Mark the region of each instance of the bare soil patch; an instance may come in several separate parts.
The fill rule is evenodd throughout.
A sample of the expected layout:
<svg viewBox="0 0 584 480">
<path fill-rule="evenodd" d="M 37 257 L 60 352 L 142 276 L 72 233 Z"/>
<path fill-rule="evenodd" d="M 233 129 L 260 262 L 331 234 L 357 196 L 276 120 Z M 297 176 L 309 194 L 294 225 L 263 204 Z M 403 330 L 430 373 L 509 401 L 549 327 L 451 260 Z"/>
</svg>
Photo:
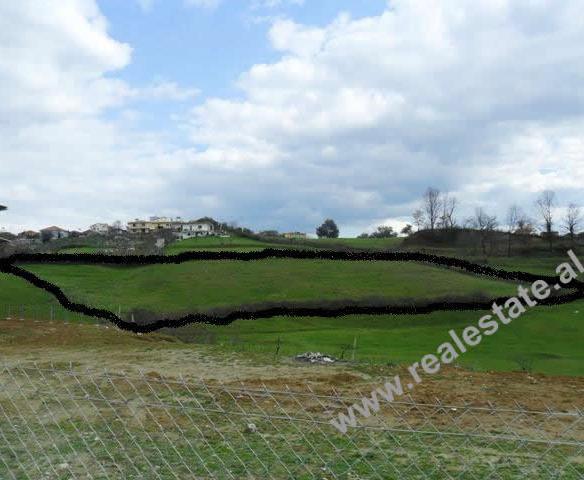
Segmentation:
<svg viewBox="0 0 584 480">
<path fill-rule="evenodd" d="M 43 365 L 52 364 L 60 368 L 70 366 L 76 369 L 107 370 L 114 372 L 145 373 L 173 378 L 181 375 L 187 378 L 229 384 L 303 391 L 309 386 L 317 391 L 359 395 L 366 394 L 398 373 L 409 379 L 405 366 L 398 367 L 344 363 L 325 365 L 297 362 L 290 358 L 275 358 L 270 355 L 255 355 L 222 351 L 220 346 L 182 344 L 172 337 L 159 334 L 139 335 L 102 325 L 10 319 L 1 319 L 0 324 L 0 360 L 6 364 L 34 362 Z M 412 390 L 411 397 L 418 402 L 435 403 L 437 399 L 443 403 L 460 404 L 471 403 L 476 406 L 487 406 L 491 403 L 501 406 L 521 406 L 538 411 L 552 405 L 555 409 L 583 408 L 584 377 L 550 376 L 520 372 L 476 372 L 450 366 L 434 376 L 428 376 Z"/>
</svg>

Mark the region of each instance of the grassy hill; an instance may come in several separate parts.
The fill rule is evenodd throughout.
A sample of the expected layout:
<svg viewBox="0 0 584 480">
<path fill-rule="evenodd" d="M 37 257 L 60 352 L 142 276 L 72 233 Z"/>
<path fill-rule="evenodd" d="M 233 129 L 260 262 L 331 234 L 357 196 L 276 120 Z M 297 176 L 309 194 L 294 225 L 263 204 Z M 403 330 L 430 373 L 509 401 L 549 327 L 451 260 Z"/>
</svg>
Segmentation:
<svg viewBox="0 0 584 480">
<path fill-rule="evenodd" d="M 363 262 L 312 260 L 268 259 L 254 262 L 236 261 L 207 261 L 187 262 L 177 265 L 158 265 L 139 267 L 122 267 L 83 265 L 26 265 L 28 270 L 60 286 L 70 298 L 95 306 L 109 307 L 121 305 L 125 310 L 141 308 L 163 313 L 174 313 L 208 307 L 231 306 L 269 301 L 290 301 L 356 299 L 370 297 L 424 299 L 447 296 L 456 292 L 457 296 L 482 294 L 489 297 L 511 295 L 516 288 L 510 283 L 470 275 L 428 265 L 400 262 Z"/>
<path fill-rule="evenodd" d="M 183 264 L 125 268 L 101 266 L 28 265 L 30 270 L 62 287 L 73 299 L 115 310 L 121 305 L 123 313 L 136 307 L 162 312 L 182 312 L 193 309 L 268 301 L 332 299 L 357 299 L 374 296 L 392 299 L 408 298 L 425 299 L 451 295 L 475 295 L 479 292 L 489 296 L 504 296 L 514 294 L 515 285 L 422 264 L 404 263 L 338 262 L 273 259 L 256 262 L 188 262 Z M 350 316 L 334 319 L 287 317 L 250 321 L 238 321 L 227 327 L 190 326 L 168 332 L 188 342 L 214 342 L 229 350 L 274 352 L 279 342 L 280 354 L 291 355 L 310 350 L 324 351 L 339 356 L 352 357 L 352 344 L 357 339 L 356 359 L 383 363 L 410 362 L 433 350 L 451 328 L 459 328 L 480 318 L 481 312 L 437 312 L 431 315 L 373 316 Z M 525 369 L 554 374 L 584 374 L 584 354 L 582 350 L 584 301 L 558 307 L 542 307 L 534 309 L 467 354 L 460 362 L 463 366 L 484 370 L 512 370 Z M 26 313 L 40 319 L 48 318 L 48 306 L 55 303 L 51 296 L 15 277 L 0 274 L 0 308 L 14 312 L 17 305 L 28 305 Z M 224 250 L 247 251 L 275 246 L 271 243 L 243 237 L 215 238 L 190 239 L 170 245 L 165 252 L 170 255 L 195 250 Z M 490 257 L 486 263 L 499 268 L 552 275 L 556 266 L 566 259 L 558 253 L 550 255 L 503 257 Z M 350 248 L 400 248 L 401 239 L 321 239 L 308 242 L 326 247 L 343 243 Z M 55 318 L 70 318 L 66 312 L 60 311 Z M 457 255 L 457 247 L 447 247 L 451 254 Z M 91 253 L 84 248 L 78 253 Z"/>
<path fill-rule="evenodd" d="M 208 250 L 213 251 L 221 250 L 240 251 L 249 251 L 260 250 L 266 248 L 274 248 L 273 244 L 243 237 L 233 236 L 231 237 L 204 237 L 194 238 L 178 241 L 169 245 L 165 249 L 165 253 L 169 255 L 174 255 L 190 251 L 204 251 Z"/>
<path fill-rule="evenodd" d="M 391 250 L 398 248 L 403 243 L 403 238 L 342 238 L 298 239 L 288 240 L 280 238 L 255 238 L 236 236 L 230 237 L 201 237 L 178 241 L 168 246 L 164 251 L 168 254 L 175 254 L 195 250 L 200 251 L 220 249 L 224 250 L 247 251 L 259 250 L 265 248 L 298 248 L 309 249 L 313 248 L 324 249 L 330 249 Z"/>
</svg>

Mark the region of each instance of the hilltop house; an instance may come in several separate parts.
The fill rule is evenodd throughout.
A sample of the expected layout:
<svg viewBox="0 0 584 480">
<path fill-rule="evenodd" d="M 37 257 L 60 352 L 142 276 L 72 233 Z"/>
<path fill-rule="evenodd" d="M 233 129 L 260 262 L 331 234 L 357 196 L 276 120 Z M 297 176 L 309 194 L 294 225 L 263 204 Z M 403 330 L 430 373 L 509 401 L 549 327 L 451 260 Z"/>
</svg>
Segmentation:
<svg viewBox="0 0 584 480">
<path fill-rule="evenodd" d="M 42 240 L 55 240 L 63 238 L 69 238 L 69 232 L 59 227 L 55 226 L 51 226 L 43 229 L 42 228 L 40 232 Z"/>
<path fill-rule="evenodd" d="M 211 220 L 205 219 L 198 219 L 200 220 L 184 222 L 181 229 L 180 234 L 180 238 L 185 239 L 194 237 L 209 236 L 216 235 L 215 224 Z"/>
<path fill-rule="evenodd" d="M 136 234 L 154 232 L 158 230 L 169 230 L 179 232 L 183 222 L 180 218 L 172 219 L 164 217 L 150 217 L 150 220 L 144 220 L 136 219 L 132 222 L 128 222 L 128 232 Z"/>
<path fill-rule="evenodd" d="M 128 232 L 136 234 L 141 234 L 150 233 L 162 230 L 171 231 L 178 237 L 183 239 L 188 238 L 204 236 L 216 235 L 217 233 L 214 222 L 210 219 L 204 218 L 198 220 L 188 221 L 183 221 L 181 218 L 171 219 L 163 217 L 150 217 L 149 221 L 137 219 L 128 223 Z"/>
<path fill-rule="evenodd" d="M 24 231 L 18 234 L 16 238 L 15 243 L 19 245 L 28 246 L 40 243 L 40 234 L 37 232 L 28 230 L 30 231 Z"/>
<path fill-rule="evenodd" d="M 105 234 L 109 233 L 110 229 L 109 225 L 105 223 L 97 223 L 90 226 L 89 229 L 92 233 Z"/>
<path fill-rule="evenodd" d="M 307 235 L 306 233 L 298 232 L 286 232 L 288 233 L 283 233 L 282 236 L 287 239 L 307 239 Z"/>
</svg>

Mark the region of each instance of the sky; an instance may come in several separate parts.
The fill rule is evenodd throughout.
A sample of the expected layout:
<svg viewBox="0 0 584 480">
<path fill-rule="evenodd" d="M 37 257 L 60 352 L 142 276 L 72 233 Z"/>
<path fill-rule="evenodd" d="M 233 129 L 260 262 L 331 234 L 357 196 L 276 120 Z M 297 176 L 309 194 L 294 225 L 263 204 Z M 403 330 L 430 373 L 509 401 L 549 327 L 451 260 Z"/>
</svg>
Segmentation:
<svg viewBox="0 0 584 480">
<path fill-rule="evenodd" d="M 0 203 L 10 208 L 0 214 L 0 229 L 19 231 L 55 225 L 81 230 L 96 222 L 124 221 L 151 216 L 211 217 L 257 230 L 304 231 L 311 233 L 326 218 L 334 218 L 344 236 L 353 236 L 382 224 L 400 227 L 409 221 L 428 185 L 458 197 L 460 221 L 480 206 L 503 220 L 508 207 L 515 202 L 534 215 L 535 197 L 547 188 L 557 192 L 556 218 L 570 202 L 581 203 L 584 178 L 584 0 L 444 0 L 438 3 L 422 0 L 92 0 L 0 2 Z"/>
</svg>

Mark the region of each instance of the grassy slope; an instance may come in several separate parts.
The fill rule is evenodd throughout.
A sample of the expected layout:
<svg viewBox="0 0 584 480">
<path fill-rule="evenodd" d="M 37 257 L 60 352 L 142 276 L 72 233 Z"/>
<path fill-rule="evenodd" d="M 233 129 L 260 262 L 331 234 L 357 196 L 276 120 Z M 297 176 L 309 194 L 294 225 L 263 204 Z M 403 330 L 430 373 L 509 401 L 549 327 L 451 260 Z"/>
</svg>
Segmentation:
<svg viewBox="0 0 584 480">
<path fill-rule="evenodd" d="M 180 241 L 170 244 L 165 250 L 165 254 L 172 255 L 190 251 L 224 250 L 247 251 L 259 250 L 265 248 L 273 248 L 275 245 L 264 242 L 261 242 L 251 239 L 240 237 L 199 237 Z"/>
<path fill-rule="evenodd" d="M 403 238 L 393 237 L 395 238 L 346 238 L 328 239 L 322 238 L 314 241 L 323 246 L 330 245 L 341 245 L 354 248 L 365 249 L 393 249 L 400 246 L 403 241 Z"/>
<path fill-rule="evenodd" d="M 439 312 L 426 316 L 373 317 L 355 316 L 335 319 L 287 318 L 253 321 L 239 321 L 227 328 L 212 328 L 219 340 L 227 344 L 244 342 L 246 349 L 272 351 L 279 336 L 282 342 L 281 353 L 292 354 L 308 350 L 319 350 L 339 355 L 344 345 L 352 345 L 354 337 L 358 339 L 357 359 L 369 358 L 379 362 L 391 361 L 408 362 L 418 360 L 420 356 L 433 351 L 438 344 L 445 339 L 449 328 L 459 328 L 480 318 L 480 312 Z M 581 346 L 584 335 L 584 301 L 555 308 L 539 308 L 531 311 L 461 358 L 460 364 L 481 369 L 514 370 L 519 369 L 518 358 L 525 357 L 533 361 L 533 370 L 546 373 L 584 375 L 584 353 Z M 0 306 L 9 303 L 48 304 L 52 297 L 20 280 L 0 274 Z M 511 270 L 520 270 L 538 273 L 553 274 L 555 267 L 566 259 L 561 257 L 547 258 L 492 258 L 488 264 Z M 186 249 L 217 248 L 233 249 L 246 248 L 264 248 L 247 239 L 194 239 L 176 245 Z M 409 287 L 421 290 L 423 286 L 440 283 L 441 279 L 424 277 L 423 285 L 415 274 L 408 283 Z M 108 280 L 110 269 L 103 267 L 100 282 L 105 279 L 114 295 L 119 295 L 114 282 Z M 101 284 L 89 282 L 86 293 L 97 298 Z M 269 291 L 270 285 L 258 285 L 256 290 L 247 290 L 246 294 L 263 295 Z M 65 282 L 75 289 L 75 282 L 84 279 L 80 271 L 78 275 L 66 275 Z M 190 298 L 193 285 L 186 281 L 182 294 Z M 386 282 L 395 294 L 399 293 L 398 281 Z M 142 291 L 124 293 L 144 298 L 149 295 Z M 152 280 L 141 287 L 148 288 L 157 282 Z M 298 279 L 296 275 L 287 279 L 286 285 L 288 289 L 288 281 Z M 222 297 L 227 288 L 217 294 Z M 463 276 L 466 281 L 473 277 Z M 186 327 L 196 329 L 201 327 Z M 350 357 L 350 351 L 345 354 Z"/>
<path fill-rule="evenodd" d="M 271 259 L 253 262 L 230 261 L 200 262 L 188 262 L 178 265 L 161 265 L 131 268 L 96 266 L 29 265 L 27 269 L 58 285 L 71 297 L 79 301 L 107 307 L 122 305 L 124 309 L 139 307 L 162 312 L 176 312 L 208 306 L 225 306 L 266 301 L 359 298 L 374 296 L 394 298 L 432 298 L 452 294 L 462 295 L 482 292 L 490 296 L 508 295 L 516 291 L 511 284 L 464 274 L 426 265 L 398 262 L 340 262 L 280 259 Z"/>
<path fill-rule="evenodd" d="M 54 302 L 53 297 L 44 291 L 33 286 L 24 280 L 4 273 L 0 273 L 0 308 L 9 305 L 20 305 L 24 304 L 31 305 L 47 305 Z"/>
<path fill-rule="evenodd" d="M 565 256 L 563 257 L 543 257 L 539 258 L 519 257 L 501 257 L 493 258 L 489 261 L 489 265 L 498 268 L 506 270 L 521 271 L 533 273 L 537 274 L 556 275 L 555 271 L 558 265 L 567 261 L 569 257 Z"/>
<path fill-rule="evenodd" d="M 169 245 L 166 249 L 166 254 L 175 254 L 187 251 L 218 249 L 245 251 L 256 250 L 264 248 L 318 248 L 349 247 L 361 249 L 373 249 L 377 250 L 386 249 L 393 249 L 400 246 L 403 240 L 402 238 L 377 239 L 373 238 L 362 239 L 356 238 L 319 239 L 297 240 L 293 240 L 286 244 L 268 241 L 270 240 L 262 241 L 240 237 L 231 237 L 227 238 L 215 237 L 201 237 L 180 241 Z"/>
<path fill-rule="evenodd" d="M 269 320 L 239 321 L 225 328 L 211 328 L 222 342 L 229 343 L 242 342 L 259 350 L 274 351 L 279 336 L 282 354 L 293 354 L 303 351 L 322 351 L 338 356 L 357 337 L 356 358 L 380 362 L 393 362 L 397 363 L 419 361 L 423 355 L 434 352 L 439 344 L 448 340 L 448 330 L 453 328 L 460 332 L 466 325 L 475 324 L 484 312 L 437 312 L 426 316 L 352 316 L 335 319 L 286 318 L 282 317 Z M 500 329 L 494 336 L 487 338 L 477 347 L 459 359 L 459 364 L 483 370 L 516 370 L 520 368 L 519 359 L 530 359 L 534 371 L 552 374 L 584 375 L 584 351 L 581 346 L 584 335 L 584 301 L 573 304 L 550 308 L 544 307 L 530 311 L 510 325 Z M 345 358 L 352 357 L 349 348 Z"/>
</svg>

